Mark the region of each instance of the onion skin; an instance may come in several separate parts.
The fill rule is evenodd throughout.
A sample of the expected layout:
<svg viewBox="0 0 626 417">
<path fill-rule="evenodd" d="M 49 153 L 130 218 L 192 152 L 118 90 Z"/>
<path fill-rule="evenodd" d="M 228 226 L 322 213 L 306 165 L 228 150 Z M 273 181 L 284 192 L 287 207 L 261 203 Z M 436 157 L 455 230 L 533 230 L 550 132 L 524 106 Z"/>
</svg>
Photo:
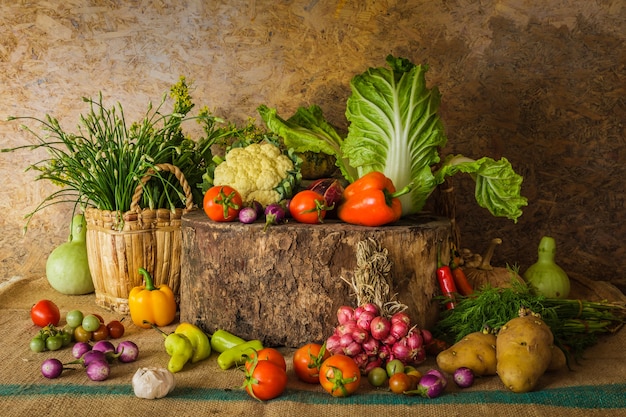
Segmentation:
<svg viewBox="0 0 626 417">
<path fill-rule="evenodd" d="M 372 321 L 370 327 L 371 336 L 378 340 L 384 340 L 389 334 L 391 326 L 390 320 L 382 316 L 376 316 Z"/>
<path fill-rule="evenodd" d="M 353 307 L 348 306 L 342 306 L 338 308 L 337 313 L 337 317 L 339 324 L 343 324 L 349 321 L 351 321 L 356 320 Z"/>
</svg>

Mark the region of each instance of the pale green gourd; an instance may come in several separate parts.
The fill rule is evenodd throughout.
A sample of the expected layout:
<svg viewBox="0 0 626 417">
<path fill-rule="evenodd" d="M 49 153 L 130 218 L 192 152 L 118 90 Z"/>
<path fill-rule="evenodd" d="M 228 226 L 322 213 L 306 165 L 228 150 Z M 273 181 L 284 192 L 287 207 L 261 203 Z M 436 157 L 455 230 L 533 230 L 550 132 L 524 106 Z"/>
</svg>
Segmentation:
<svg viewBox="0 0 626 417">
<path fill-rule="evenodd" d="M 557 298 L 564 299 L 569 296 L 570 288 L 570 282 L 567 273 L 559 266 L 555 263 L 556 245 L 554 238 L 545 235 L 541 240 L 538 249 L 538 258 L 537 262 L 529 267 L 523 275 L 523 277 L 531 286 L 537 295 L 541 295 L 550 298 Z"/>
<path fill-rule="evenodd" d="M 95 291 L 94 285 L 89 269 L 86 244 L 86 222 L 83 214 L 73 216 L 70 229 L 71 231 L 68 241 L 62 244 L 53 250 L 49 256 L 46 263 L 46 276 L 51 286 L 60 293 L 70 295 L 81 295 L 91 293 Z"/>
</svg>

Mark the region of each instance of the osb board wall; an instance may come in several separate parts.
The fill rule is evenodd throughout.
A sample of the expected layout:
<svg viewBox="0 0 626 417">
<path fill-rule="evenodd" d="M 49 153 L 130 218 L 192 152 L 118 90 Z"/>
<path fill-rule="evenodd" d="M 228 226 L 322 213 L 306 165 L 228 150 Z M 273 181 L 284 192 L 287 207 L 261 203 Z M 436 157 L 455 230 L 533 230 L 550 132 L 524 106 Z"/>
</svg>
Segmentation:
<svg viewBox="0 0 626 417">
<path fill-rule="evenodd" d="M 621 0 L 472 1 L 384 0 L 285 0 L 91 1 L 71 0 L 62 2 L 0 2 L 0 119 L 5 120 L 8 115 L 55 116 L 71 131 L 77 123 L 79 113 L 87 111 L 81 96 L 96 96 L 100 90 L 109 106 L 121 101 L 129 120 L 140 118 L 150 100 L 156 103 L 181 74 L 193 81 L 195 103 L 209 106 L 215 113 L 238 123 L 255 116 L 258 104 L 268 104 L 287 117 L 300 105 L 320 104 L 330 122 L 345 130 L 345 106 L 351 77 L 371 66 L 382 66 L 389 52 L 430 66 L 427 81 L 439 87 L 444 97 L 441 112 L 450 141 L 441 154 L 458 153 L 473 157 L 507 157 L 524 178 L 523 193 L 530 201 L 518 223 L 493 217 L 474 202 L 472 181 L 461 176 L 454 177 L 456 220 L 461 231 L 461 245 L 481 252 L 493 236 L 505 240 L 495 255 L 494 264 L 517 263 L 523 271 L 535 260 L 538 241 L 546 233 L 557 238 L 559 264 L 571 275 L 610 281 L 626 290 L 625 201 L 625 67 L 626 7 Z M 23 217 L 55 188 L 49 184 L 33 182 L 34 174 L 23 169 L 46 155 L 23 152 L 0 155 L 1 197 L 0 277 L 43 273 L 46 255 L 67 237 L 71 206 L 53 206 L 34 217 L 27 234 L 22 236 Z M 31 143 L 34 139 L 19 129 L 18 123 L 0 122 L 2 147 Z"/>
</svg>

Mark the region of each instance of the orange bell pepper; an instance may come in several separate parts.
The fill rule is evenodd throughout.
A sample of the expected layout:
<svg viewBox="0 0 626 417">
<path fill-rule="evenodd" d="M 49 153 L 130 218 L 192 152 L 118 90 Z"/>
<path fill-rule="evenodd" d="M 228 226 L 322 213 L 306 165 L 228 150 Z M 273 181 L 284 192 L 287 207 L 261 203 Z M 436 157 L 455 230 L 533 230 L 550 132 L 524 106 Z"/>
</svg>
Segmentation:
<svg viewBox="0 0 626 417">
<path fill-rule="evenodd" d="M 148 271 L 143 268 L 139 268 L 139 273 L 144 276 L 145 286 L 139 286 L 132 288 L 129 294 L 128 301 L 131 318 L 134 324 L 143 328 L 151 328 L 152 324 L 159 326 L 165 326 L 173 322 L 175 318 L 177 307 L 174 294 L 170 287 L 166 283 L 155 287 L 153 280 Z"/>
<path fill-rule="evenodd" d="M 337 217 L 347 223 L 366 226 L 381 226 L 399 220 L 402 214 L 402 205 L 397 197 L 411 191 L 410 185 L 397 192 L 393 182 L 381 172 L 373 171 L 363 176 L 346 187 L 342 196 L 342 201 L 337 210 Z"/>
</svg>

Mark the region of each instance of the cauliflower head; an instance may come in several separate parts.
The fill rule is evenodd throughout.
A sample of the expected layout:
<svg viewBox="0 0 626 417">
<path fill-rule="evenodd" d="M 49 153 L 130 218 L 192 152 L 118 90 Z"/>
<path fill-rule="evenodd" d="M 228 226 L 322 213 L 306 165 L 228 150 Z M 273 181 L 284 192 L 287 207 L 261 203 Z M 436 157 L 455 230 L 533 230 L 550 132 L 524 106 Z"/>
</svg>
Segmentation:
<svg viewBox="0 0 626 417">
<path fill-rule="evenodd" d="M 229 185 L 239 192 L 245 204 L 256 200 L 264 206 L 278 202 L 287 197 L 279 192 L 280 187 L 295 169 L 293 161 L 276 146 L 270 143 L 255 143 L 244 147 L 233 148 L 226 153 L 224 161 L 215 167 L 213 179 L 214 185 Z"/>
</svg>

